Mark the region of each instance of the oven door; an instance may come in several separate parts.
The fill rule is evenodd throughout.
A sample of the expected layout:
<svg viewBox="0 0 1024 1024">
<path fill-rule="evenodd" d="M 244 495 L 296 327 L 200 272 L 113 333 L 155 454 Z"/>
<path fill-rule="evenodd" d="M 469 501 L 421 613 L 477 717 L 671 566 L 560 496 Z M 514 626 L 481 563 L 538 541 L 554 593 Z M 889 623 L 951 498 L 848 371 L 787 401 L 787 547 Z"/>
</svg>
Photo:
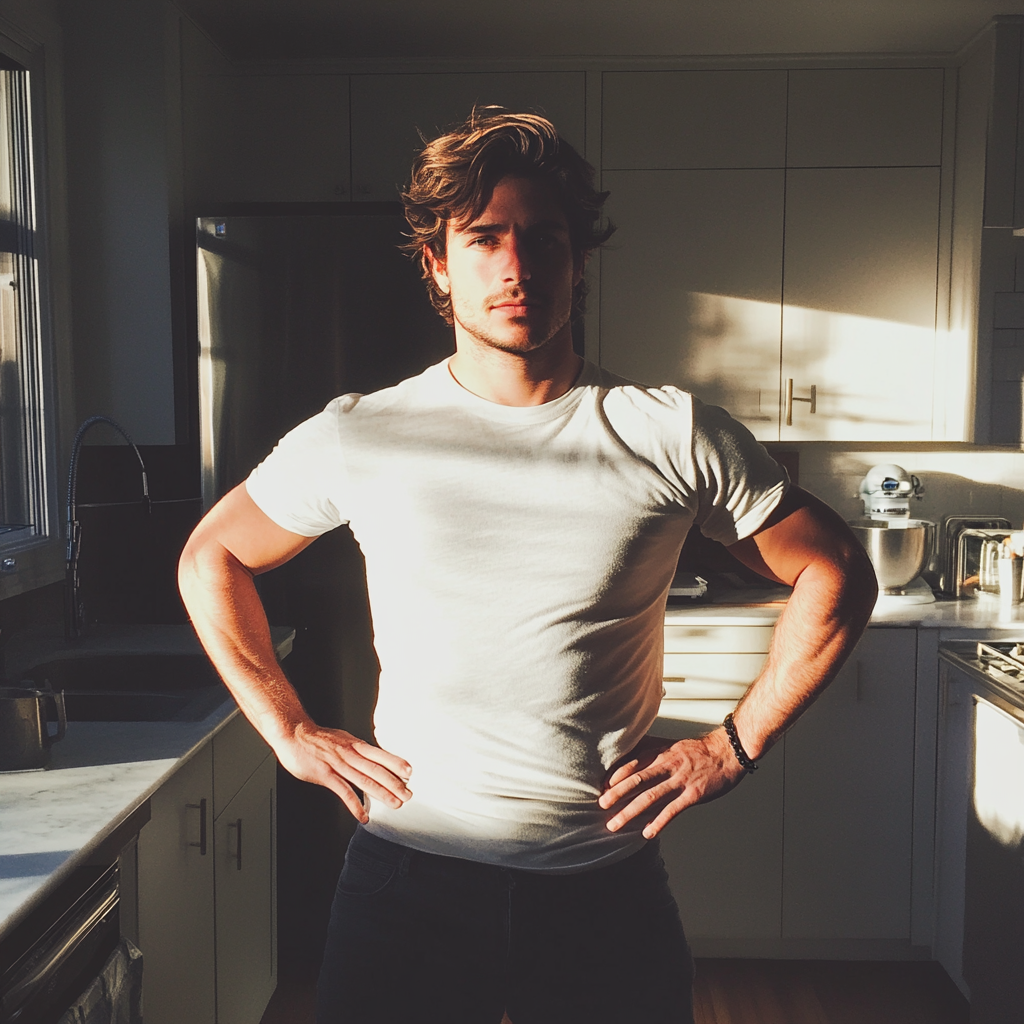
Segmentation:
<svg viewBox="0 0 1024 1024">
<path fill-rule="evenodd" d="M 97 976 L 120 941 L 118 867 L 115 863 L 104 871 L 68 910 L 60 915 L 34 945 L 11 963 L 0 979 L 0 1024 L 55 1024 Z"/>
</svg>

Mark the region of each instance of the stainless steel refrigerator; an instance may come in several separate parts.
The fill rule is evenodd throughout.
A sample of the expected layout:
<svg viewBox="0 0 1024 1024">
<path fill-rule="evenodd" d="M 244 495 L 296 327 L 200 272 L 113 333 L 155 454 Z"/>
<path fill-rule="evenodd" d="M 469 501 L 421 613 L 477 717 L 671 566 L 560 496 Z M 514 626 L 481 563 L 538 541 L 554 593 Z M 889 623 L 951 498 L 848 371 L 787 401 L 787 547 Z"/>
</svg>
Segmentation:
<svg viewBox="0 0 1024 1024">
<path fill-rule="evenodd" d="M 286 431 L 319 410 L 340 393 L 378 391 L 420 371 L 453 351 L 452 333 L 429 304 L 418 266 L 399 250 L 405 224 L 398 204 L 332 204 L 329 214 L 295 214 L 283 206 L 197 219 L 200 416 L 204 506 L 208 507 L 246 476 Z M 369 738 L 377 675 L 361 554 L 344 526 L 322 538 L 287 565 L 260 578 L 261 595 L 272 622 L 296 627 L 296 648 L 284 667 L 315 720 Z M 281 775 L 279 822 L 281 958 L 300 966 L 317 960 L 334 883 L 352 822 L 334 796 Z"/>
</svg>

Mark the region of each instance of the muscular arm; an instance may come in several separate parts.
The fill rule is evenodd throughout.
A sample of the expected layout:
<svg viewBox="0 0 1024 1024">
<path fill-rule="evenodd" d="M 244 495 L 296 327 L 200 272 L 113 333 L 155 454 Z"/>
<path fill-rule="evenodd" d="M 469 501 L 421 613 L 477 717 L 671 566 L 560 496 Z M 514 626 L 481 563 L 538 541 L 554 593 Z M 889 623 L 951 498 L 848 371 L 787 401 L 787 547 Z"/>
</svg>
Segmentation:
<svg viewBox="0 0 1024 1024">
<path fill-rule="evenodd" d="M 759 531 L 729 549 L 752 570 L 795 588 L 775 628 L 766 665 L 733 714 L 742 747 L 751 758 L 760 758 L 834 677 L 864 630 L 878 593 L 874 573 L 863 548 L 834 511 L 808 493 L 794 486 Z M 738 783 L 744 774 L 721 727 L 702 738 L 675 742 L 649 738 L 616 767 L 599 802 L 606 810 L 633 796 L 607 823 L 613 831 L 659 804 L 665 804 L 643 833 L 650 839 L 684 808 L 720 796 Z"/>
<path fill-rule="evenodd" d="M 197 635 L 243 713 L 271 746 L 283 766 L 299 779 L 320 784 L 336 793 L 359 821 L 367 820 L 367 813 L 353 790 L 353 785 L 396 808 L 411 796 L 406 784 L 412 771 L 407 762 L 343 731 L 318 727 L 306 713 L 296 693 L 276 661 L 267 620 L 252 577 L 285 563 L 313 541 L 279 527 L 257 507 L 241 484 L 223 498 L 198 525 L 185 547 L 179 563 L 179 588 Z"/>
</svg>

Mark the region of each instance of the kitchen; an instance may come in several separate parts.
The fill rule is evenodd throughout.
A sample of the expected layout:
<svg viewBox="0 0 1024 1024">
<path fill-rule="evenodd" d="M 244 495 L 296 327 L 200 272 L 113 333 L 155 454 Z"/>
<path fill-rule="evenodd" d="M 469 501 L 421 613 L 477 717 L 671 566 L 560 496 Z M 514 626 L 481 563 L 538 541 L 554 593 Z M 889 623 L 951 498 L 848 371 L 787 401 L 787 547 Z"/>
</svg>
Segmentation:
<svg viewBox="0 0 1024 1024">
<path fill-rule="evenodd" d="M 3 17 L 27 61 L 45 44 L 52 310 L 58 396 L 61 489 L 73 427 L 88 415 L 105 412 L 124 424 L 149 458 L 162 459 L 182 506 L 174 527 L 197 512 L 197 395 L 194 217 L 227 213 L 233 204 L 390 202 L 416 140 L 414 130 L 458 116 L 475 100 L 541 105 L 601 171 L 621 233 L 593 267 L 585 351 L 617 371 L 638 376 L 683 374 L 697 391 L 732 408 L 775 452 L 798 454 L 799 481 L 849 517 L 859 513 L 856 490 L 868 467 L 895 462 L 922 478 L 927 489 L 913 514 L 934 521 L 957 512 L 1024 520 L 1017 292 L 1016 67 L 1012 59 L 1020 28 L 1012 19 L 971 46 L 990 15 L 1015 13 L 1011 4 L 927 18 L 898 30 L 876 11 L 837 25 L 766 25 L 720 8 L 718 28 L 682 24 L 661 38 L 653 28 L 623 56 L 623 39 L 638 39 L 616 22 L 565 34 L 556 52 L 532 51 L 524 37 L 513 54 L 423 25 L 352 23 L 332 34 L 301 21 L 235 26 L 213 5 L 103 4 L 89 6 L 8 3 Z M 62 552 L 58 549 L 2 578 L 4 633 L 59 619 Z M 878 959 L 931 947 L 931 884 L 924 849 L 916 839 L 909 930 L 901 940 L 871 934 Z M 356 732 L 368 717 L 366 645 L 318 653 L 344 667 L 340 714 Z M 907 631 L 918 689 L 937 676 L 937 643 L 994 624 L 968 620 Z M 696 197 L 673 214 L 702 240 L 698 260 L 661 238 L 644 202 L 654 194 Z M 690 347 L 686 366 L 663 347 L 633 345 L 620 328 L 635 289 L 644 295 L 652 338 L 683 329 Z M 916 739 L 939 709 L 915 706 L 914 837 L 928 835 L 927 752 Z M 911 239 L 891 264 L 871 265 L 869 244 L 888 223 L 899 227 L 885 238 Z M 736 945 L 711 932 L 704 956 L 771 956 L 768 945 Z M 122 458 L 112 439 L 89 454 L 95 466 Z M 285 593 L 275 621 L 301 624 L 294 598 Z M 850 287 L 835 294 L 834 274 L 816 272 L 840 264 Z M 826 353 L 808 347 L 822 332 L 840 340 Z M 805 400 L 813 383 L 819 392 L 815 421 Z M 768 385 L 752 380 L 765 365 L 777 367 Z M 425 58 L 414 40 L 442 38 Z M 793 378 L 795 405 L 784 409 L 785 382 Z M 359 593 L 340 595 L 359 614 Z M 658 273 L 671 267 L 673 294 Z"/>
</svg>

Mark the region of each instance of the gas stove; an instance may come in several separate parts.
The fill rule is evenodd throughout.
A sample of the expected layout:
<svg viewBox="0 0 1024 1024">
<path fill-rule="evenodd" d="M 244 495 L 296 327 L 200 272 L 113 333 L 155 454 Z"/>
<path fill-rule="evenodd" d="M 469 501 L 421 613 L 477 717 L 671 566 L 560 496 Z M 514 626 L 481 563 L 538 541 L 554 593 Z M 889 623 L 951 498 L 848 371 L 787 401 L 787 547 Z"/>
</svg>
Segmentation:
<svg viewBox="0 0 1024 1024">
<path fill-rule="evenodd" d="M 983 671 L 1005 684 L 1024 690 L 1024 641 L 988 641 L 976 643 L 976 659 Z"/>
<path fill-rule="evenodd" d="M 1001 694 L 1016 707 L 1024 710 L 1024 640 L 1007 639 L 1001 640 L 943 642 L 940 649 L 945 659 L 958 667 L 967 671 L 969 675 Z"/>
</svg>

